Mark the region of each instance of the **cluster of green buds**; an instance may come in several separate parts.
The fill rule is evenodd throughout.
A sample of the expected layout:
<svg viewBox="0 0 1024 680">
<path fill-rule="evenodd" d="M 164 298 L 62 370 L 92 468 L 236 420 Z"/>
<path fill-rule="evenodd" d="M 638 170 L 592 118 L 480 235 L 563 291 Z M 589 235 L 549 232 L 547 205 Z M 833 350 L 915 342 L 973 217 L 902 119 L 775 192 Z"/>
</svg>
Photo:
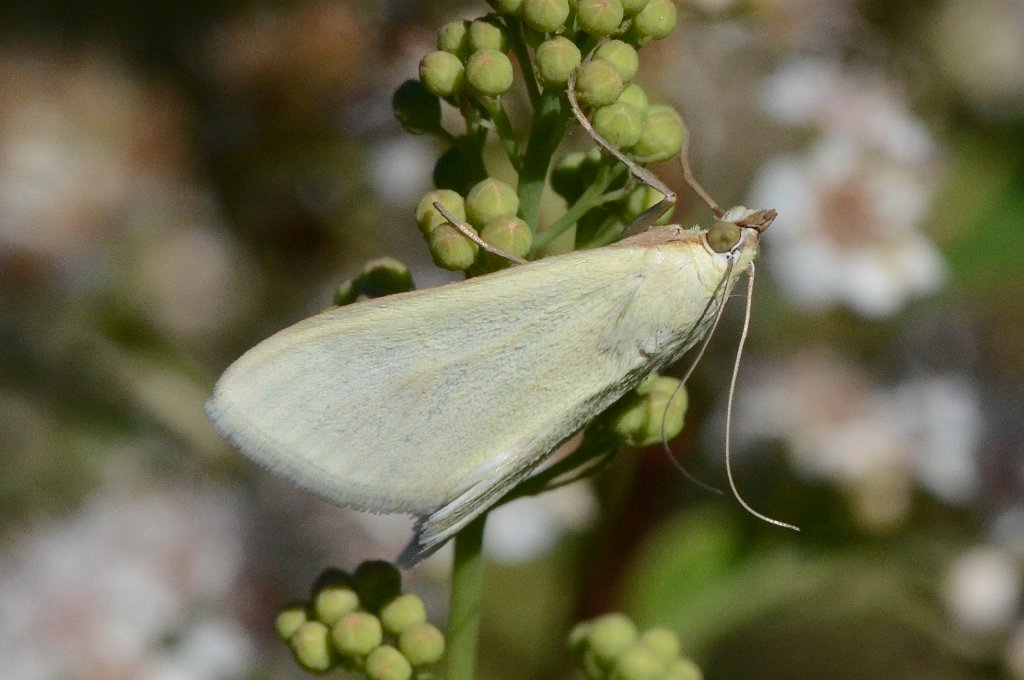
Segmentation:
<svg viewBox="0 0 1024 680">
<path fill-rule="evenodd" d="M 687 131 L 679 114 L 670 106 L 650 103 L 646 93 L 634 80 L 640 69 L 638 49 L 669 34 L 678 21 L 674 0 L 489 0 L 494 12 L 476 19 L 449 22 L 438 30 L 436 48 L 420 61 L 419 80 L 405 82 L 392 100 L 398 120 L 411 133 L 434 135 L 450 146 L 435 165 L 433 177 L 437 190 L 426 194 L 416 210 L 417 223 L 438 266 L 476 276 L 508 264 L 480 244 L 526 260 L 541 256 L 555 238 L 575 226 L 575 248 L 598 246 L 616 240 L 635 218 L 663 198 L 657 191 L 634 179 L 620 160 L 594 146 L 590 153 L 571 153 L 554 163 L 556 151 L 573 116 L 585 117 L 587 130 L 641 165 L 671 158 L 684 147 Z M 566 211 L 551 224 L 539 225 L 540 203 L 550 177 L 550 186 L 567 201 Z M 485 146 L 497 140 L 517 178 L 497 179 L 487 170 Z M 450 105 L 464 119 L 464 128 L 452 132 L 442 124 L 441 104 Z M 514 90 L 525 96 L 533 115 L 523 121 L 523 107 L 505 106 Z M 458 228 L 433 207 L 436 202 L 461 223 Z"/>
<path fill-rule="evenodd" d="M 578 667 L 587 679 L 594 680 L 702 680 L 702 673 L 694 661 L 680 655 L 680 645 L 677 635 L 668 628 L 655 627 L 641 632 L 630 618 L 620 613 L 611 613 L 579 624 L 570 632 L 570 647 Z"/>
<path fill-rule="evenodd" d="M 624 443 L 637 447 L 642 447 L 673 439 L 682 431 L 688 403 L 688 395 L 680 380 L 669 376 L 651 374 L 632 392 L 623 397 L 607 414 L 611 429 Z"/>
<path fill-rule="evenodd" d="M 370 680 L 408 680 L 426 676 L 444 654 L 445 640 L 440 630 L 428 622 L 424 603 L 414 594 L 401 592 L 401 575 L 392 564 L 382 561 L 365 561 L 351 575 L 336 569 L 328 569 L 315 581 L 311 601 L 289 606 L 279 613 L 276 623 L 276 634 L 288 643 L 297 662 L 308 671 L 322 673 L 338 668 L 360 673 Z"/>
</svg>

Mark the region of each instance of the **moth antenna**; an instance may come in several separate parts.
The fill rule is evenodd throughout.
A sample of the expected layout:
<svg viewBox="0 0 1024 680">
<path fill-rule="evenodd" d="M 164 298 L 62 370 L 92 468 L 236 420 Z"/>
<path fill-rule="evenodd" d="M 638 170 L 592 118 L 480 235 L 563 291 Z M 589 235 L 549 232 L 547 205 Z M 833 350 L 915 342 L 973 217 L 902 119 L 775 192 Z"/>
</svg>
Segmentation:
<svg viewBox="0 0 1024 680">
<path fill-rule="evenodd" d="M 476 244 L 484 250 L 494 255 L 508 260 L 514 264 L 526 264 L 528 260 L 515 255 L 486 242 L 470 229 L 469 225 L 455 217 L 439 202 L 435 201 L 433 205 L 438 212 L 456 229 L 464 236 Z"/>
<path fill-rule="evenodd" d="M 707 349 L 721 319 L 729 296 L 725 294 L 724 284 L 730 277 L 735 263 L 730 260 L 725 274 L 720 285 L 723 291 L 720 303 L 711 326 L 679 384 L 670 396 L 663 414 L 661 425 L 661 431 L 662 449 L 677 470 L 692 482 L 708 491 L 718 494 L 723 494 L 721 490 L 696 478 L 684 468 L 675 457 L 669 448 L 665 428 L 665 415 L 676 396 L 685 386 Z M 716 299 L 714 295 L 708 305 Z"/>
<path fill-rule="evenodd" d="M 799 531 L 799 527 L 769 517 L 753 509 L 741 496 L 735 483 L 731 466 L 731 425 L 735 391 L 742 354 L 749 329 L 749 325 L 751 316 L 752 298 L 755 276 L 755 264 L 751 263 L 748 270 L 748 277 L 747 296 L 744 321 L 739 344 L 736 354 L 730 384 L 727 406 L 726 418 L 725 447 L 725 463 L 728 481 L 734 496 L 743 508 L 756 517 L 771 524 L 781 527 Z"/>
<path fill-rule="evenodd" d="M 653 188 L 663 195 L 663 199 L 636 218 L 630 231 L 638 231 L 653 224 L 675 205 L 677 198 L 677 193 L 668 187 L 653 173 L 628 157 L 596 131 L 590 121 L 583 113 L 578 103 L 575 92 L 576 79 L 579 69 L 577 68 L 570 76 L 567 86 L 567 97 L 574 116 L 590 137 L 601 147 L 624 165 L 635 179 Z M 589 62 L 593 54 L 593 50 L 587 57 L 586 61 Z"/>
<path fill-rule="evenodd" d="M 688 157 L 689 141 L 688 135 L 684 142 L 679 156 L 684 178 L 688 185 L 710 208 L 717 218 L 721 218 L 725 214 L 721 208 L 702 187 L 693 174 Z"/>
</svg>

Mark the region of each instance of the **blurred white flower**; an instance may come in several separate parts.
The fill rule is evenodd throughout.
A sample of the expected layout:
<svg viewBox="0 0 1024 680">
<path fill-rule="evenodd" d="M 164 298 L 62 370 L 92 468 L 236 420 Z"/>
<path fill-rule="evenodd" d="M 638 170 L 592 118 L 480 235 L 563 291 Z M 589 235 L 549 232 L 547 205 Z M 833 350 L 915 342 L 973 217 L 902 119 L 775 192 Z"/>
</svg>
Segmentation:
<svg viewBox="0 0 1024 680">
<path fill-rule="evenodd" d="M 534 497 L 525 497 L 500 507 L 489 515 L 485 531 L 485 549 L 487 556 L 502 564 L 514 564 L 538 558 L 553 549 L 559 540 L 567 533 L 583 531 L 589 526 L 596 514 L 597 503 L 590 485 L 585 483 L 575 483 Z"/>
<path fill-rule="evenodd" d="M 1022 591 L 1022 575 L 1020 566 L 1005 552 L 993 546 L 979 546 L 969 550 L 957 558 L 947 574 L 943 588 L 946 604 L 958 625 L 971 633 L 989 633 L 1003 630 L 1011 624 L 1015 616 Z"/>
<path fill-rule="evenodd" d="M 936 186 L 935 149 L 926 131 L 889 89 L 869 78 L 846 75 L 823 63 L 795 61 L 773 76 L 766 87 L 765 106 L 776 119 L 792 125 L 809 127 L 817 133 L 816 140 L 803 152 L 777 155 L 762 166 L 751 190 L 750 204 L 772 206 L 780 212 L 765 257 L 783 290 L 794 303 L 815 311 L 842 304 L 869 318 L 894 315 L 910 298 L 935 291 L 943 281 L 944 263 L 937 248 L 920 229 L 931 208 Z"/>
<path fill-rule="evenodd" d="M 141 496 L 108 489 L 99 492 L 74 515 L 14 538 L 0 564 L 0 677 L 24 680 L 55 680 L 72 677 L 84 680 L 116 678 L 214 680 L 242 675 L 253 659 L 253 642 L 224 612 L 242 562 L 240 507 L 233 495 L 181 488 L 149 489 Z"/>
<path fill-rule="evenodd" d="M 976 454 L 983 424 L 975 392 L 965 380 L 955 376 L 930 376 L 907 381 L 893 388 L 873 385 L 858 369 L 824 352 L 800 352 L 786 362 L 756 369 L 750 383 L 737 394 L 736 443 L 741 447 L 761 439 L 778 439 L 785 443 L 797 472 L 812 478 L 830 480 L 851 494 L 860 521 L 868 526 L 885 527 L 899 522 L 905 516 L 915 484 L 947 503 L 965 503 L 975 495 L 979 484 Z"/>
</svg>

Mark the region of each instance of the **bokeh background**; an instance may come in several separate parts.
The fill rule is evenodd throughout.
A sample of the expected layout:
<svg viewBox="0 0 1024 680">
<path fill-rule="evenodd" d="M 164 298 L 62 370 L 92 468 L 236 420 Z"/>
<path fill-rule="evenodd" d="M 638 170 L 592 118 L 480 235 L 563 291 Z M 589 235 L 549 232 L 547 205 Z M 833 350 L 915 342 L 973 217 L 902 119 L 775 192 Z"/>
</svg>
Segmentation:
<svg viewBox="0 0 1024 680">
<path fill-rule="evenodd" d="M 857 2 L 850 0 L 686 0 L 676 33 L 641 52 L 641 82 L 654 99 L 678 105 L 691 129 L 696 173 L 720 203 L 778 208 L 780 217 L 767 234 L 734 424 L 738 485 L 755 508 L 803 527 L 798 535 L 763 523 L 674 473 L 660 450 L 624 452 L 598 480 L 501 509 L 490 521 L 481 679 L 571 677 L 564 636 L 571 622 L 619 608 L 643 625 L 670 624 L 710 679 L 779 678 L 1024 679 L 1024 33 L 1021 0 Z M 0 4 L 0 677 L 163 680 L 303 677 L 271 630 L 276 607 L 305 593 L 320 569 L 395 555 L 407 536 L 408 518 L 379 518 L 331 507 L 250 466 L 216 436 L 201 410 L 213 381 L 228 363 L 260 338 L 330 304 L 332 289 L 372 258 L 390 254 L 408 263 L 420 288 L 448 280 L 432 264 L 411 215 L 441 148 L 402 132 L 390 113 L 391 92 L 415 72 L 442 22 L 485 14 L 485 3 L 384 0 L 13 2 Z M 696 477 L 721 486 L 725 393 L 739 326 L 737 305 L 691 382 L 687 427 L 672 449 Z M 406 576 L 439 622 L 445 617 L 447 552 Z M 686 196 L 675 214 L 683 222 L 707 221 L 707 211 Z M 682 189 L 677 168 L 666 164 L 658 174 Z M 586 145 L 577 130 L 567 147 Z"/>
</svg>

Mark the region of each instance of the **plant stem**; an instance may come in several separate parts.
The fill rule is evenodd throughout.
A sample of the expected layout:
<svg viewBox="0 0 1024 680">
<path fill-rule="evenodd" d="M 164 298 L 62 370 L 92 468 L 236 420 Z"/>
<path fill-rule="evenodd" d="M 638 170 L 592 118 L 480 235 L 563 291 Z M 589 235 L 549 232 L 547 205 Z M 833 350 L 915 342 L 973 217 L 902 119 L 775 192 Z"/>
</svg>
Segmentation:
<svg viewBox="0 0 1024 680">
<path fill-rule="evenodd" d="M 447 680 L 474 680 L 474 675 L 479 635 L 483 573 L 483 561 L 482 548 L 486 513 L 476 519 L 456 535 L 454 541 L 454 556 L 447 635 Z"/>
<path fill-rule="evenodd" d="M 557 93 L 545 92 L 540 96 L 540 103 L 533 116 L 529 138 L 522 161 L 519 179 L 518 192 L 520 200 L 520 217 L 533 228 L 537 228 L 540 211 L 540 205 L 545 186 L 548 169 L 552 155 L 559 144 L 565 131 L 568 117 L 568 105 Z"/>
</svg>

